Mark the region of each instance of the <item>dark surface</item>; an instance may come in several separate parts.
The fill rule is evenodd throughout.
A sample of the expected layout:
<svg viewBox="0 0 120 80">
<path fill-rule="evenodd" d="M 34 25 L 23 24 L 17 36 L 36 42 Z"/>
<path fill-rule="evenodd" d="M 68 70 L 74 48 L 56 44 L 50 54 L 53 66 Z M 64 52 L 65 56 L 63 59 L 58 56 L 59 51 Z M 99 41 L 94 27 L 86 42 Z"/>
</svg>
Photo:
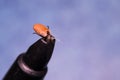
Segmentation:
<svg viewBox="0 0 120 80">
<path fill-rule="evenodd" d="M 54 47 L 55 42 L 55 38 L 52 36 L 50 35 L 45 38 L 42 38 L 37 41 L 32 45 L 29 48 L 26 53 L 20 54 L 13 64 L 10 69 L 7 73 L 3 79 L 4 80 L 43 80 L 47 72 L 47 65 L 52 55 Z M 24 67 L 24 64 L 27 68 L 25 69 L 21 67 Z"/>
</svg>

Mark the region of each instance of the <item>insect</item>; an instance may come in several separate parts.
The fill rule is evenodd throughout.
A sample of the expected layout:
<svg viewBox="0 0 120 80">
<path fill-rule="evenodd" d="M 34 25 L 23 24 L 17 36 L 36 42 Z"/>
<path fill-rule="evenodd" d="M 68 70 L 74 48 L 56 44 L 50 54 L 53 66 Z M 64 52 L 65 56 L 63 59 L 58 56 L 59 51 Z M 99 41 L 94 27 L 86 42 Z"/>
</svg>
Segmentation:
<svg viewBox="0 0 120 80">
<path fill-rule="evenodd" d="M 46 37 L 51 34 L 50 33 L 49 27 L 44 26 L 46 25 L 40 24 L 34 24 L 33 28 L 35 32 L 35 34 L 36 34 L 42 37 Z"/>
</svg>

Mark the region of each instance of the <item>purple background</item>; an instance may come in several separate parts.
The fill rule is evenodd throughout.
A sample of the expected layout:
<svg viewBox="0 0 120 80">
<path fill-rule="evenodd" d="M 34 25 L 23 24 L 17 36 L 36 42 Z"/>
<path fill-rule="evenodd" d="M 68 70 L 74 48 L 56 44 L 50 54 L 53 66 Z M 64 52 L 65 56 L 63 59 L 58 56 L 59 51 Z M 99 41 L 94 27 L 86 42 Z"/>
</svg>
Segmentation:
<svg viewBox="0 0 120 80">
<path fill-rule="evenodd" d="M 39 36 L 32 34 L 34 32 L 32 28 L 34 23 L 41 23 L 45 25 L 49 25 L 51 31 L 56 38 L 57 40 L 53 55 L 48 66 L 49 66 L 49 70 L 47 76 L 46 74 L 45 80 L 120 80 L 120 0 L 0 0 L 0 80 L 2 80 L 2 78 L 8 70 L 16 58 L 20 53 L 25 52 L 32 43 L 39 39 Z"/>
</svg>

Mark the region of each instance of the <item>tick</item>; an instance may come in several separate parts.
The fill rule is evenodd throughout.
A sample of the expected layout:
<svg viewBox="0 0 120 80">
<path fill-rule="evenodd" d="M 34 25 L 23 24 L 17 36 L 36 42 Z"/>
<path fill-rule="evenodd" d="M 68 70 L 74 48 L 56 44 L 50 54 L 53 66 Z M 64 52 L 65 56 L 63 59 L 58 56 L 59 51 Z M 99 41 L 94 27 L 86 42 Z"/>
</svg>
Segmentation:
<svg viewBox="0 0 120 80">
<path fill-rule="evenodd" d="M 49 27 L 44 26 L 46 25 L 40 24 L 34 24 L 33 28 L 35 32 L 35 34 L 36 34 L 42 37 L 46 37 L 51 34 L 50 33 Z"/>
</svg>

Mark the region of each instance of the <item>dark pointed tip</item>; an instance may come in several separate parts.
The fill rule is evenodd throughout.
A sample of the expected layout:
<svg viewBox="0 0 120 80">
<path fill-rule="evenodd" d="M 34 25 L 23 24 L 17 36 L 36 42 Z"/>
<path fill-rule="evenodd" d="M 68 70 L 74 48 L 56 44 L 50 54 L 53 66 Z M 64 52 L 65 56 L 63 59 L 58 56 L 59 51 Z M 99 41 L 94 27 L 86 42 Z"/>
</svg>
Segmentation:
<svg viewBox="0 0 120 80">
<path fill-rule="evenodd" d="M 50 35 L 51 36 L 45 37 L 47 38 L 42 38 L 37 41 L 32 45 L 30 46 L 26 53 L 26 56 L 24 58 L 25 63 L 29 64 L 28 65 L 28 66 L 32 66 L 30 67 L 36 70 L 39 70 L 44 67 L 46 66 L 50 59 L 52 55 L 55 43 L 55 38 L 54 37 Z"/>
</svg>

